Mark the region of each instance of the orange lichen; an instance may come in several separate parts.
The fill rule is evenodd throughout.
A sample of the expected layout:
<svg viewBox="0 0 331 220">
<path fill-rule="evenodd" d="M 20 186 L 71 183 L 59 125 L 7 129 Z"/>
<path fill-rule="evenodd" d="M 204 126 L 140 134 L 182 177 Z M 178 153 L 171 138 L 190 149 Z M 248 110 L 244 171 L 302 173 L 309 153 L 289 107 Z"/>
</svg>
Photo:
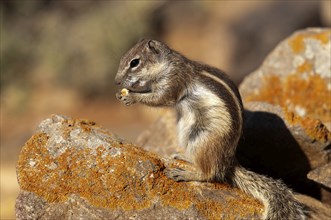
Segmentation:
<svg viewBox="0 0 331 220">
<path fill-rule="evenodd" d="M 305 109 L 306 115 L 312 118 L 320 119 L 330 121 L 331 111 L 331 104 L 330 93 L 324 80 L 318 75 L 309 76 L 309 79 L 304 79 L 297 74 L 292 74 L 281 80 L 278 76 L 272 75 L 266 76 L 265 78 L 263 87 L 259 90 L 258 94 L 253 94 L 246 98 L 246 101 L 264 101 L 273 104 L 279 105 L 287 110 L 294 111 L 294 106 L 299 106 Z"/>
<path fill-rule="evenodd" d="M 313 39 L 320 41 L 323 44 L 327 44 L 330 40 L 330 36 L 331 32 L 330 30 L 326 30 L 319 33 L 313 32 L 311 32 L 299 33 L 288 41 L 288 42 L 292 49 L 294 53 L 298 53 L 302 52 L 305 48 L 305 44 L 304 39 L 310 38 Z"/>
<path fill-rule="evenodd" d="M 230 197 L 220 198 L 224 202 L 220 202 L 217 200 L 207 200 L 203 199 L 203 194 L 201 199 L 196 201 L 195 205 L 199 211 L 205 218 L 210 219 L 241 219 L 245 218 L 245 213 L 250 213 L 253 215 L 260 216 L 264 209 L 263 205 L 259 202 L 249 197 L 245 194 L 241 192 L 238 188 L 233 188 L 227 185 L 221 184 L 212 184 L 208 185 L 208 189 L 224 190 L 236 194 L 236 198 Z"/>
<path fill-rule="evenodd" d="M 298 67 L 298 72 L 287 76 L 288 77 L 281 78 L 275 75 L 271 75 L 265 76 L 263 85 L 256 94 L 252 94 L 246 98 L 246 101 L 262 101 L 281 106 L 285 111 L 293 113 L 299 108 L 304 111 L 304 117 L 310 120 L 317 119 L 324 121 L 331 121 L 331 105 L 330 92 L 324 79 L 322 79 L 320 75 L 309 75 L 306 80 L 301 76 L 301 72 L 310 71 L 311 66 L 309 63 L 305 63 Z M 324 140 L 325 134 L 318 134 L 319 131 L 311 127 L 312 123 L 307 123 L 307 119 L 301 123 L 309 132 L 308 133 L 318 140 Z"/>
<path fill-rule="evenodd" d="M 299 53 L 303 51 L 305 47 L 303 42 L 304 36 L 300 35 L 295 36 L 297 37 L 292 38 L 289 40 L 289 44 L 291 47 L 294 53 Z"/>
<path fill-rule="evenodd" d="M 309 62 L 305 61 L 307 62 L 305 62 L 301 65 L 297 67 L 297 72 L 300 73 L 310 73 L 313 69 L 313 65 Z"/>
<path fill-rule="evenodd" d="M 285 116 L 286 120 L 292 124 L 298 124 L 302 126 L 305 130 L 309 136 L 315 138 L 315 140 L 323 141 L 325 142 L 331 139 L 331 133 L 327 128 L 321 121 L 316 119 L 312 119 L 308 117 L 304 118 L 296 115 L 292 112 L 288 111 L 285 111 Z"/>
<path fill-rule="evenodd" d="M 56 157 L 50 153 L 46 147 L 49 137 L 43 133 L 37 133 L 23 147 L 17 166 L 19 182 L 21 189 L 33 192 L 50 202 L 58 202 L 65 201 L 70 194 L 78 194 L 94 206 L 113 209 L 132 210 L 139 210 L 151 207 L 156 199 L 164 206 L 169 206 L 181 210 L 196 206 L 208 219 L 220 218 L 222 213 L 214 212 L 221 209 L 240 216 L 250 213 L 261 213 L 261 205 L 237 189 L 233 189 L 226 185 L 209 183 L 210 190 L 226 190 L 236 195 L 238 199 L 233 198 L 227 203 L 216 200 L 202 198 L 192 183 L 178 183 L 168 178 L 163 174 L 164 164 L 157 156 L 138 147 L 128 144 L 122 144 L 114 140 L 110 140 L 109 144 L 122 153 L 113 155 L 108 153 L 105 147 L 101 145 L 95 149 L 85 148 L 68 147 L 65 151 Z M 67 129 L 66 133 L 70 133 L 70 129 L 75 129 L 82 124 L 78 121 L 66 121 L 70 126 L 63 126 Z M 95 128 L 91 124 L 86 126 L 90 129 L 84 129 L 85 133 Z M 212 210 L 213 215 L 207 213 L 206 209 Z"/>
<path fill-rule="evenodd" d="M 208 219 L 223 219 L 232 220 L 241 219 L 245 218 L 244 213 L 252 213 L 252 215 L 254 215 L 259 216 L 263 211 L 263 206 L 255 200 L 244 201 L 246 200 L 244 199 L 240 199 L 241 201 L 239 204 L 238 199 L 228 198 L 224 203 L 228 204 L 225 206 L 216 201 L 206 201 L 200 200 L 196 205 L 197 208 L 204 217 Z"/>
<path fill-rule="evenodd" d="M 135 149 L 134 155 L 128 154 L 126 158 L 116 159 L 110 156 L 106 160 L 102 160 L 100 156 L 104 153 L 105 148 L 101 146 L 97 148 L 97 154 L 93 155 L 90 148 L 80 149 L 68 149 L 63 153 L 55 158 L 51 158 L 45 147 L 45 141 L 44 134 L 38 134 L 30 139 L 26 144 L 24 148 L 25 153 L 22 151 L 18 166 L 19 174 L 19 181 L 22 189 L 32 191 L 41 196 L 50 202 L 57 202 L 64 201 L 70 193 L 76 193 L 88 199 L 92 204 L 102 207 L 115 208 L 120 207 L 124 209 L 140 209 L 149 205 L 150 201 L 145 194 L 146 190 L 146 186 L 140 183 L 140 180 L 132 179 L 133 173 L 128 170 L 126 166 L 133 166 L 136 162 L 131 159 L 139 153 Z M 148 154 L 144 154 L 144 160 L 149 159 L 157 165 L 156 159 L 148 156 Z M 32 159 L 26 157 L 33 155 L 33 161 L 36 161 L 35 166 L 31 167 L 28 162 Z M 109 167 L 113 167 L 114 172 L 111 175 L 107 174 Z M 133 191 L 125 187 L 130 184 L 135 187 Z M 56 164 L 56 169 L 49 168 L 52 163 Z M 132 197 L 138 197 L 141 196 L 142 200 L 137 201 Z M 126 201 L 132 201 L 130 204 Z M 86 156 L 89 155 L 88 161 Z M 91 166 L 94 162 L 95 166 Z M 105 187 L 104 182 L 107 183 Z"/>
</svg>

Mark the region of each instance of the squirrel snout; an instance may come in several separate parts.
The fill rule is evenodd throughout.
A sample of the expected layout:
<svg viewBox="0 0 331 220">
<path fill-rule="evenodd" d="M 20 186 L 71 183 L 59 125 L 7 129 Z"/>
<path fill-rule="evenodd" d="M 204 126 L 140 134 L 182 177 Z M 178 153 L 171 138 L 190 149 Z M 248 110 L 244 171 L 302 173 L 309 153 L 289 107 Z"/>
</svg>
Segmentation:
<svg viewBox="0 0 331 220">
<path fill-rule="evenodd" d="M 114 79 L 116 85 L 120 85 L 122 80 L 120 77 L 115 77 L 115 81 Z"/>
</svg>

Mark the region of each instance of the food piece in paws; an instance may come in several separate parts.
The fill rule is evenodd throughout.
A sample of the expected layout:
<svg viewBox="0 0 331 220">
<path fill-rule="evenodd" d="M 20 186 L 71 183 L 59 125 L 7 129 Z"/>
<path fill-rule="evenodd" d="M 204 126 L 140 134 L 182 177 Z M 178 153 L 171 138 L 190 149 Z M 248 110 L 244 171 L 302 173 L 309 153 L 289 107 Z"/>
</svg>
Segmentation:
<svg viewBox="0 0 331 220">
<path fill-rule="evenodd" d="M 128 95 L 129 94 L 129 90 L 125 88 L 124 87 L 121 91 L 121 96 L 123 96 L 123 97 Z"/>
</svg>

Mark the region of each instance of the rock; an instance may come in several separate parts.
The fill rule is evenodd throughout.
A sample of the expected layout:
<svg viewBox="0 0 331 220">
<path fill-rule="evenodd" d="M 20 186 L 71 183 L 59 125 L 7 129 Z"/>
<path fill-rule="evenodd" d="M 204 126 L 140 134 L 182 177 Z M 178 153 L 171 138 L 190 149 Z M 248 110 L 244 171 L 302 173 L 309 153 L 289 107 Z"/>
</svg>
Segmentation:
<svg viewBox="0 0 331 220">
<path fill-rule="evenodd" d="M 304 204 L 307 208 L 308 206 L 310 210 L 309 215 L 310 215 L 308 219 L 325 220 L 327 220 L 331 218 L 331 212 L 330 214 L 331 206 L 328 204 L 324 204 L 317 200 L 305 195 L 297 195 L 296 198 L 298 200 Z"/>
<path fill-rule="evenodd" d="M 316 168 L 329 162 L 330 154 L 326 147 L 331 143 L 330 139 L 319 139 L 315 137 L 329 135 L 329 132 L 323 124 L 313 119 L 305 118 L 306 125 L 299 121 L 292 119 L 285 113 L 281 107 L 262 102 L 250 102 L 245 104 L 246 110 L 243 137 L 238 147 L 237 154 L 239 161 L 245 166 L 259 173 L 273 177 L 283 179 L 285 183 L 298 192 L 312 196 L 316 198 L 320 198 L 324 201 L 328 201 L 330 194 L 325 192 L 321 189 L 320 185 L 307 178 L 307 173 Z"/>
<path fill-rule="evenodd" d="M 323 165 L 309 172 L 307 176 L 309 178 L 308 179 L 312 180 L 319 184 L 321 187 L 321 200 L 327 204 L 331 204 L 331 164 L 330 162 L 325 165 Z"/>
<path fill-rule="evenodd" d="M 179 183 L 167 178 L 162 172 L 165 166 L 183 166 L 189 169 L 189 165 L 180 162 L 163 159 L 134 145 L 126 143 L 110 132 L 98 126 L 93 122 L 85 120 L 77 120 L 61 116 L 56 115 L 41 122 L 37 131 L 26 143 L 22 149 L 17 166 L 17 173 L 19 185 L 21 190 L 16 202 L 16 219 L 156 219 L 229 219 L 245 219 L 258 218 L 263 210 L 261 204 L 237 189 L 218 183 L 207 183 L 187 182 Z"/>
<path fill-rule="evenodd" d="M 243 98 L 244 102 L 253 101 L 261 101 L 281 106 L 286 112 L 290 112 L 300 117 L 321 120 L 325 125 L 329 125 L 331 121 L 331 112 L 330 108 L 331 104 L 330 94 L 331 86 L 330 82 L 331 78 L 331 29 L 314 28 L 298 31 L 280 43 L 264 61 L 261 67 L 246 77 L 240 87 L 240 91 Z M 324 138 L 320 136 L 318 139 Z"/>
<path fill-rule="evenodd" d="M 325 165 L 317 168 L 313 170 L 308 173 L 308 178 L 323 185 L 328 188 L 331 189 L 331 164 L 330 162 Z"/>
<path fill-rule="evenodd" d="M 281 112 L 278 116 L 283 120 L 290 133 L 289 137 L 293 137 L 291 142 L 275 129 L 273 134 L 268 134 L 272 141 L 261 142 L 260 138 L 256 144 L 256 134 L 265 134 L 266 130 L 272 131 L 271 126 L 265 128 L 263 120 L 256 120 L 261 116 L 256 116 L 250 124 L 246 124 L 244 151 L 244 156 L 249 158 L 248 161 L 257 160 L 253 169 L 264 170 L 263 173 L 271 171 L 271 176 L 283 178 L 301 192 L 305 192 L 318 198 L 322 196 L 322 201 L 331 201 L 331 193 L 323 190 L 319 192 L 320 186 L 311 182 L 306 176 L 308 172 L 330 162 L 330 152 L 329 148 L 331 140 L 330 126 L 331 122 L 331 100 L 330 96 L 331 84 L 331 29 L 314 28 L 298 31 L 280 43 L 263 62 L 262 66 L 245 78 L 239 89 L 246 107 L 248 102 L 260 102 L 269 103 L 273 107 L 267 107 L 263 104 L 253 111 L 262 111 L 274 113 L 274 111 Z M 278 156 L 287 162 L 289 168 L 285 168 L 283 162 L 270 157 L 276 157 L 278 151 Z M 268 145 L 268 150 L 272 149 L 272 153 L 263 152 L 266 145 Z M 291 155 L 301 155 L 299 160 L 294 160 Z M 276 167 L 284 167 L 282 171 Z M 294 180 L 297 175 L 301 176 Z"/>
</svg>

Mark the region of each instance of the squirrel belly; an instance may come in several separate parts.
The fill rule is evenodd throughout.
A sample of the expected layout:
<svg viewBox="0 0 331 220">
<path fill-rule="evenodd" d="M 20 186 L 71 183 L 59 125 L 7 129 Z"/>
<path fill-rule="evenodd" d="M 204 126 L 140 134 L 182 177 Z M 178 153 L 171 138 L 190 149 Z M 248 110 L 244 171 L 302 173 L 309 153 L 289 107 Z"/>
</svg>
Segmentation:
<svg viewBox="0 0 331 220">
<path fill-rule="evenodd" d="M 262 219 L 306 219 L 302 205 L 294 197 L 292 191 L 281 182 L 247 170 L 239 165 L 236 159 L 236 148 L 242 134 L 243 116 L 243 106 L 238 89 L 225 73 L 213 67 L 190 60 L 170 48 L 166 44 L 153 40 L 141 40 L 121 58 L 115 82 L 131 92 L 122 95 L 120 91 L 116 96 L 119 100 L 127 105 L 138 103 L 154 106 L 171 106 L 175 108 L 177 113 L 177 127 L 180 146 L 185 149 L 185 154 L 179 157 L 193 164 L 195 171 L 189 171 L 178 168 L 168 168 L 164 171 L 168 177 L 178 181 L 215 181 L 226 182 L 238 188 L 263 202 L 265 209 Z"/>
</svg>

